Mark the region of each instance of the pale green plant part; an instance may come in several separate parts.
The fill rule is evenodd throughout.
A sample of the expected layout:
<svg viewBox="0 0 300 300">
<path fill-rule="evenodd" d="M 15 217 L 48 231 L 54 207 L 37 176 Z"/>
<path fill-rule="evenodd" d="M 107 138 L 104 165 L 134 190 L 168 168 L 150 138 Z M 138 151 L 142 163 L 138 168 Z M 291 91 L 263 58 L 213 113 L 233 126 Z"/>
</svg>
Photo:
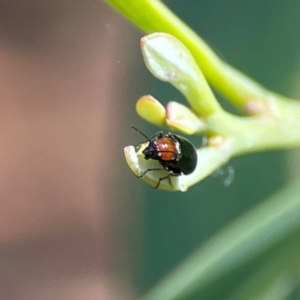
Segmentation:
<svg viewBox="0 0 300 300">
<path fill-rule="evenodd" d="M 232 223 L 204 244 L 142 298 L 146 300 L 194 300 L 198 299 L 213 300 L 286 300 L 299 287 L 300 281 L 299 271 L 300 263 L 300 195 L 299 178 L 286 187 Z M 184 113 L 184 117 L 177 113 L 169 113 L 168 104 L 165 110 L 156 99 L 151 105 L 155 115 L 160 117 L 152 119 L 143 114 L 143 96 L 139 103 L 138 113 L 148 121 L 162 128 L 170 128 L 190 134 L 198 134 L 203 133 L 209 137 L 207 146 L 198 150 L 198 157 L 201 163 L 208 162 L 202 166 L 207 172 L 204 177 L 209 174 L 213 157 L 217 161 L 214 165 L 222 164 L 233 156 L 249 152 L 280 148 L 290 148 L 300 145 L 300 106 L 297 101 L 281 96 L 266 89 L 221 60 L 198 35 L 185 24 L 162 3 L 156 0 L 134 1 L 106 0 L 132 22 L 148 34 L 159 32 L 170 34 L 180 40 L 189 51 L 208 83 L 225 96 L 229 102 L 245 113 L 245 117 L 237 117 L 217 108 L 212 114 L 197 109 L 197 99 L 192 99 L 191 112 L 197 119 L 199 123 L 188 113 Z M 136 171 L 139 172 L 139 162 L 136 161 Z M 159 54 L 155 49 L 155 58 Z M 203 172 L 197 169 L 194 173 Z"/>
<path fill-rule="evenodd" d="M 154 0 L 140 1 L 132 0 L 126 1 L 106 0 L 135 24 L 147 33 L 153 33 L 141 39 L 141 47 L 146 65 L 153 75 L 159 79 L 170 83 L 183 93 L 191 107 L 194 117 L 181 117 L 169 120 L 168 115 L 163 121 L 161 107 L 155 112 L 155 104 L 151 109 L 151 114 L 147 113 L 147 109 L 144 102 L 140 101 L 137 110 L 141 117 L 154 124 L 164 128 L 175 129 L 186 134 L 202 134 L 208 137 L 208 143 L 206 147 L 198 150 L 198 166 L 194 173 L 189 176 L 184 188 L 178 187 L 178 190 L 184 190 L 198 182 L 216 170 L 234 156 L 257 151 L 263 151 L 271 149 L 290 148 L 300 145 L 300 104 L 296 101 L 279 95 L 266 89 L 220 59 L 204 41 L 165 6 L 160 1 Z M 214 87 L 227 98 L 227 100 L 245 113 L 245 117 L 240 117 L 230 114 L 223 110 L 217 101 L 208 84 Z M 192 121 L 195 117 L 199 121 Z M 216 139 L 221 142 L 215 143 Z M 164 33 L 154 33 L 158 31 Z"/>
<path fill-rule="evenodd" d="M 190 109 L 174 101 L 168 104 L 166 109 L 155 99 L 151 96 L 142 96 L 137 103 L 137 111 L 142 118 L 155 125 L 166 127 L 170 130 L 175 129 L 185 134 L 201 134 L 207 138 L 207 145 L 198 149 L 198 162 L 196 170 L 188 176 L 181 176 L 176 180 L 177 184 L 167 186 L 168 182 L 159 186 L 161 189 L 186 191 L 190 187 L 212 173 L 234 156 L 251 152 L 277 148 L 290 147 L 300 145 L 300 105 L 296 109 L 293 101 L 290 108 L 294 115 L 282 113 L 283 104 L 280 99 L 278 103 L 274 97 L 272 109 L 263 110 L 257 105 L 248 106 L 254 111 L 256 107 L 260 108 L 258 115 L 241 117 L 230 114 L 221 108 L 201 71 L 187 48 L 177 39 L 169 34 L 161 33 L 155 33 L 142 38 L 141 47 L 146 65 L 153 75 L 159 79 L 173 85 L 185 96 L 191 107 Z M 158 180 L 162 177 L 160 172 L 149 172 L 140 178 L 149 183 L 149 178 Z M 139 163 L 151 168 L 151 161 L 144 165 L 142 153 L 137 154 Z M 290 103 L 286 101 L 285 111 L 289 107 Z M 126 158 L 128 163 L 130 159 L 127 151 Z M 134 174 L 140 177 L 140 172 L 136 173 L 133 167 Z M 145 169 L 141 167 L 141 173 L 145 173 Z"/>
</svg>

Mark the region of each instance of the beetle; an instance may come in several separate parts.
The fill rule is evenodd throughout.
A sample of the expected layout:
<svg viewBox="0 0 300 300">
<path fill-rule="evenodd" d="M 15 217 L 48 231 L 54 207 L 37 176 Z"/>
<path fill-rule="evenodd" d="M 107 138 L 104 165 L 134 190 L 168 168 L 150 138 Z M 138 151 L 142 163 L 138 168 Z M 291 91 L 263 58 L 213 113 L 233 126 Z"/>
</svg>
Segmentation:
<svg viewBox="0 0 300 300">
<path fill-rule="evenodd" d="M 161 170 L 165 170 L 169 173 L 167 176 L 159 178 L 159 179 L 155 188 L 158 188 L 162 180 L 168 179 L 171 186 L 172 184 L 170 178 L 171 176 L 175 176 L 186 175 L 191 174 L 195 169 L 197 165 L 197 154 L 196 150 L 194 146 L 190 141 L 185 138 L 181 136 L 170 133 L 163 133 L 162 131 L 157 133 L 150 138 L 134 126 L 130 127 L 142 135 L 147 139 L 147 144 L 145 148 L 142 152 L 146 160 L 152 159 L 159 161 L 163 168 L 149 168 L 138 177 L 143 177 L 146 173 L 150 171 Z M 137 149 L 145 143 L 145 142 L 138 144 Z"/>
</svg>

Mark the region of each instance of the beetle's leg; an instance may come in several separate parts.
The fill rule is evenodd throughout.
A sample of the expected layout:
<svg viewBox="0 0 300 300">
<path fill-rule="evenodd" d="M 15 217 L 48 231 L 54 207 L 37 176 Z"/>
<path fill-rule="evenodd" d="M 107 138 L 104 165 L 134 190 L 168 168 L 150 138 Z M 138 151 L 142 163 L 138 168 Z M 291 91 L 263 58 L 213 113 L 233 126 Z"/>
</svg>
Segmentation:
<svg viewBox="0 0 300 300">
<path fill-rule="evenodd" d="M 159 186 L 162 180 L 168 179 L 169 184 L 173 187 L 173 185 L 171 181 L 171 176 L 172 176 L 176 177 L 182 175 L 180 174 L 169 173 L 167 176 L 159 178 L 159 179 L 156 186 L 153 188 L 158 189 Z M 166 171 L 165 169 L 159 168 L 150 168 L 145 171 L 139 176 L 136 177 L 138 178 L 142 178 L 147 172 L 152 171 Z"/>
<path fill-rule="evenodd" d="M 173 187 L 171 180 L 170 181 L 171 174 L 168 174 L 167 176 L 160 178 L 159 179 L 156 186 L 153 188 L 158 189 L 159 186 L 162 180 L 168 179 L 170 185 Z"/>
<path fill-rule="evenodd" d="M 178 174 L 170 173 L 166 176 L 161 178 L 159 178 L 159 180 L 155 188 L 156 189 L 158 188 L 162 180 L 168 179 L 168 181 L 171 187 L 172 186 L 173 188 L 173 185 L 171 181 L 171 177 L 173 176 L 174 177 L 180 176 L 182 174 Z"/>
<path fill-rule="evenodd" d="M 147 174 L 145 173 L 148 173 L 150 171 L 163 171 L 166 169 L 160 168 L 150 168 L 145 171 L 139 176 L 136 177 L 141 178 Z"/>
<path fill-rule="evenodd" d="M 153 188 L 157 189 L 159 186 L 161 181 L 168 178 L 169 184 L 173 187 L 170 177 L 175 175 L 171 174 L 168 174 L 167 176 L 160 178 L 159 179 L 156 186 Z M 147 173 L 150 171 L 165 171 L 165 169 L 161 168 L 151 168 L 149 169 L 148 169 L 139 176 L 136 177 L 141 178 Z"/>
<path fill-rule="evenodd" d="M 158 139 L 165 137 L 164 136 L 163 131 L 160 131 L 158 134 Z"/>
<path fill-rule="evenodd" d="M 164 137 L 163 131 L 160 131 L 158 132 L 151 137 L 150 140 L 154 139 L 157 140 Z"/>
</svg>

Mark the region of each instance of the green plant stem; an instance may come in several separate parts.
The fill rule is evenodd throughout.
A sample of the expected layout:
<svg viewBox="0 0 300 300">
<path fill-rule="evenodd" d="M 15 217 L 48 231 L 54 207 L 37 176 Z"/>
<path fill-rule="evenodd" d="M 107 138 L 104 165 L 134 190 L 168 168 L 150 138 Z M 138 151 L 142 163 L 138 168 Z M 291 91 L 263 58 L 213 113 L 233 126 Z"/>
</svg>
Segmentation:
<svg viewBox="0 0 300 300">
<path fill-rule="evenodd" d="M 300 111 L 294 111 L 290 119 L 288 115 L 284 117 L 283 116 L 273 117 L 266 116 L 262 117 L 239 117 L 226 113 L 216 114 L 207 118 L 207 123 L 208 131 L 211 131 L 232 139 L 233 141 L 231 145 L 232 151 L 232 156 L 254 152 L 262 150 L 269 150 L 295 147 L 300 145 Z"/>
<path fill-rule="evenodd" d="M 119 11 L 133 23 L 142 30 L 147 33 L 160 32 L 168 33 L 176 37 L 183 42 L 193 55 L 198 65 L 201 69 L 208 82 L 226 97 L 235 105 L 243 109 L 248 102 L 254 100 L 263 102 L 268 108 L 276 98 L 278 102 L 283 101 L 288 101 L 295 104 L 294 101 L 281 96 L 266 89 L 234 68 L 222 61 L 204 41 L 199 36 L 164 5 L 161 1 L 155 0 L 142 0 L 144 1 L 130 0 L 125 1 L 119 0 L 105 0 L 112 6 Z"/>
<path fill-rule="evenodd" d="M 181 179 L 181 184 L 188 188 L 200 181 L 220 167 L 234 156 L 263 150 L 267 150 L 283 148 L 291 148 L 296 146 L 300 146 L 300 114 L 298 120 L 289 121 L 278 119 L 274 119 L 266 117 L 259 118 L 255 117 L 238 117 L 228 114 L 221 113 L 223 115 L 216 114 L 207 118 L 208 130 L 212 130 L 212 137 L 215 137 L 213 133 L 222 138 L 221 143 L 216 146 L 207 146 L 197 150 L 198 158 L 198 162 L 196 170 L 190 175 L 186 176 Z"/>
<path fill-rule="evenodd" d="M 209 138 L 219 136 L 224 140 L 219 144 L 209 143 L 208 147 L 198 150 L 198 161 L 197 168 L 194 173 L 181 180 L 181 190 L 185 190 L 190 186 L 200 181 L 234 156 L 257 151 L 284 148 L 291 148 L 300 145 L 300 105 L 298 101 L 286 98 L 269 91 L 221 60 L 200 37 L 185 24 L 161 2 L 157 0 L 145 0 L 141 1 L 133 0 L 124 1 L 118 0 L 105 0 L 118 10 L 136 25 L 148 33 L 160 31 L 173 35 L 183 43 L 187 47 L 180 47 L 176 39 L 172 40 L 172 36 L 160 34 L 148 36 L 142 40 L 142 48 L 146 64 L 155 76 L 161 80 L 167 81 L 172 84 L 186 96 L 196 116 L 200 118 L 204 125 L 199 133 L 204 134 Z M 257 103 L 262 104 L 262 110 L 252 117 L 238 117 L 230 114 L 223 110 L 215 98 L 206 82 L 206 80 L 238 107 L 245 110 L 249 103 Z M 198 73 L 193 68 L 194 60 L 200 69 Z M 192 59 L 188 61 L 189 54 L 185 53 L 186 48 L 192 53 Z M 165 51 L 165 45 L 169 45 L 171 50 Z M 174 53 L 169 57 L 169 53 L 174 48 Z M 175 73 L 177 77 L 168 76 Z"/>
</svg>

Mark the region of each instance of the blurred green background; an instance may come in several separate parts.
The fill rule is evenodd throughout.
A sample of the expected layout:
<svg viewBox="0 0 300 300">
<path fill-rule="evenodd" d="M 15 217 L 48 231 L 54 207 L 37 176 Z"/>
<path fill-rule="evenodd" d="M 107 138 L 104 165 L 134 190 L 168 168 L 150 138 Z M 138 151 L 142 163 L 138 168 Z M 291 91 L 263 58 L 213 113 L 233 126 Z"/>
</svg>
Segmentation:
<svg viewBox="0 0 300 300">
<path fill-rule="evenodd" d="M 285 185 L 293 174 L 289 166 L 294 164 L 295 151 L 273 151 L 275 152 L 260 153 L 239 157 L 232 160 L 223 169 L 224 174 L 219 176 L 210 176 L 185 193 L 171 193 L 154 190 L 135 178 L 130 182 L 136 189 L 137 194 L 133 194 L 139 201 L 137 212 L 141 217 L 137 226 L 139 233 L 133 243 L 140 246 L 131 254 L 134 267 L 134 279 L 140 292 L 144 293 L 162 278 L 206 240 L 237 217 Z M 292 97 L 297 97 L 297 87 L 300 43 L 299 39 L 300 17 L 299 19 L 300 1 L 238 1 L 170 0 L 164 2 L 189 25 L 227 62 L 273 91 Z M 165 104 L 171 100 L 179 100 L 184 102 L 184 98 L 172 87 L 153 78 L 146 68 L 142 68 L 139 64 L 143 64 L 141 55 L 135 53 L 134 63 L 139 69 L 139 74 L 133 74 L 132 82 L 139 82 L 131 91 L 133 98 L 129 105 L 133 107 L 136 99 L 145 94 L 151 94 Z M 150 135 L 159 130 L 133 116 L 134 125 Z M 235 173 L 234 181 L 227 187 L 224 182 L 228 175 L 228 168 L 233 168 Z M 141 139 L 129 130 L 128 139 L 128 144 L 137 144 Z M 226 109 L 233 110 L 218 94 L 219 99 Z M 199 146 L 202 140 L 193 139 L 194 143 Z M 293 299 L 299 299 L 300 294 L 295 294 Z"/>
</svg>

